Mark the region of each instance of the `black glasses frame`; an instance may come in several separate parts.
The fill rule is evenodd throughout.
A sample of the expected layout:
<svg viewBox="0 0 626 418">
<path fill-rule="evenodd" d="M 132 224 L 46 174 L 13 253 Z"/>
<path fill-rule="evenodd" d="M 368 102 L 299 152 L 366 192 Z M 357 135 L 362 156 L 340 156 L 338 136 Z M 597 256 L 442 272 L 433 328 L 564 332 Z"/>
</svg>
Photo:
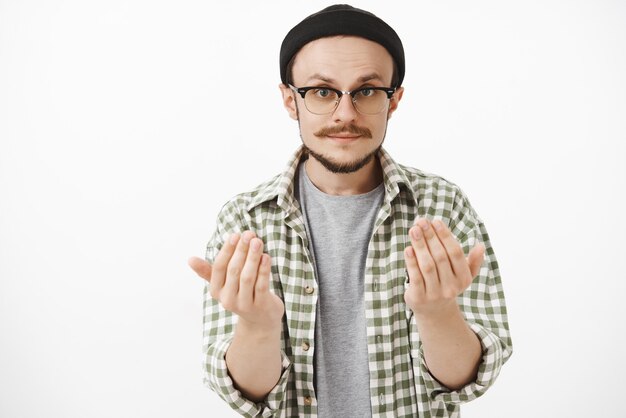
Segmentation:
<svg viewBox="0 0 626 418">
<path fill-rule="evenodd" d="M 296 87 L 292 85 L 288 86 L 295 92 L 299 93 L 304 100 L 307 91 L 316 89 L 319 90 L 329 90 L 335 92 L 338 96 L 337 100 L 339 101 L 344 94 L 347 94 L 351 96 L 353 101 L 355 99 L 355 95 L 362 91 L 367 90 L 376 90 L 383 91 L 387 94 L 387 98 L 390 99 L 395 92 L 397 88 L 385 87 L 361 87 L 351 91 L 344 91 L 330 87 L 311 86 L 303 87 Z"/>
<path fill-rule="evenodd" d="M 387 100 L 391 99 L 397 88 L 385 87 L 361 87 L 351 91 L 344 91 L 330 87 L 318 86 L 296 87 L 290 84 L 288 85 L 290 89 L 301 95 L 302 99 L 305 100 L 305 105 L 312 114 L 324 115 L 333 113 L 337 108 L 343 95 L 347 94 L 351 96 L 351 100 L 353 105 L 358 112 L 367 115 L 373 115 L 381 112 L 385 109 L 383 107 L 380 112 L 372 113 L 364 113 L 358 109 L 356 95 L 361 92 L 367 90 L 384 91 L 387 95 Z M 322 113 L 312 112 L 306 105 L 306 101 L 305 97 L 307 92 L 311 90 L 326 90 L 334 92 L 337 96 L 334 108 L 327 112 Z"/>
</svg>

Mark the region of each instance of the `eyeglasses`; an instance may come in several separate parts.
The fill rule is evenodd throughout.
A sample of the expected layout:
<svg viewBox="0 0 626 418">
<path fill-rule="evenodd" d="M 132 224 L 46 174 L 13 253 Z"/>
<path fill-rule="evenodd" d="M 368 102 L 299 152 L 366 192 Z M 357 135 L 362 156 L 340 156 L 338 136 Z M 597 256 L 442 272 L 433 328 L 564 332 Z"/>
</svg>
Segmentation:
<svg viewBox="0 0 626 418">
<path fill-rule="evenodd" d="M 299 93 L 304 100 L 305 106 L 309 112 L 319 115 L 326 115 L 334 112 L 344 94 L 350 95 L 354 106 L 357 111 L 366 115 L 374 115 L 383 111 L 397 88 L 377 87 L 363 87 L 350 91 L 343 91 L 328 87 L 296 87 L 288 85 L 294 92 Z"/>
</svg>

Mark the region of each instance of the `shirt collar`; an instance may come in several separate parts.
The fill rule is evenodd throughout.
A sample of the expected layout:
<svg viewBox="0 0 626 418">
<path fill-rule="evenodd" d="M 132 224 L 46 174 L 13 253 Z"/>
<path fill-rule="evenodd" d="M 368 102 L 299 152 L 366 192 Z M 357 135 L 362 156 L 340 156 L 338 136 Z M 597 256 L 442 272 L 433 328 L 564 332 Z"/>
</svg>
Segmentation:
<svg viewBox="0 0 626 418">
<path fill-rule="evenodd" d="M 284 171 L 273 179 L 254 196 L 249 203 L 247 209 L 249 211 L 255 207 L 265 202 L 275 199 L 278 206 L 285 212 L 286 217 L 297 208 L 294 190 L 295 190 L 295 176 L 299 164 L 304 154 L 304 147 L 300 146 L 292 156 L 287 163 Z M 385 190 L 385 203 L 391 203 L 396 196 L 400 193 L 400 189 L 403 187 L 407 190 L 413 201 L 417 203 L 417 199 L 410 182 L 403 167 L 394 161 L 386 150 L 382 146 L 377 155 L 381 164 L 383 172 L 383 179 Z"/>
</svg>

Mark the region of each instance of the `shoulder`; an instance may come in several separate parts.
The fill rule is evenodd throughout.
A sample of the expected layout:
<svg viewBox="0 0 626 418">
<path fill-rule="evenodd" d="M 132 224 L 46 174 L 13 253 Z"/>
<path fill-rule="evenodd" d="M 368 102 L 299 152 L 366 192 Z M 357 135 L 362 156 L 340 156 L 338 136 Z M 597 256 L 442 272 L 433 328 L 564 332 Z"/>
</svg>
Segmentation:
<svg viewBox="0 0 626 418">
<path fill-rule="evenodd" d="M 271 201 L 275 200 L 280 191 L 281 185 L 282 174 L 278 174 L 257 185 L 247 191 L 241 192 L 233 196 L 224 203 L 220 212 L 220 216 L 236 215 L 241 218 L 246 213 L 265 202 Z"/>
<path fill-rule="evenodd" d="M 432 196 L 437 196 L 440 198 L 465 198 L 464 194 L 461 188 L 454 182 L 440 175 L 424 171 L 416 168 L 398 164 L 398 168 L 404 175 L 407 181 L 409 187 L 416 195 L 417 199 Z"/>
<path fill-rule="evenodd" d="M 380 159 L 385 177 L 385 181 L 388 182 L 389 189 L 405 189 L 412 199 L 418 202 L 426 198 L 449 199 L 453 199 L 463 194 L 459 186 L 453 182 L 442 176 L 397 162 L 385 149 L 381 149 L 380 154 Z"/>
<path fill-rule="evenodd" d="M 460 186 L 456 183 L 440 175 L 404 165 L 398 164 L 398 169 L 401 173 L 417 207 L 417 213 L 421 216 L 444 219 L 450 225 L 464 223 L 471 227 L 481 222 L 480 218 L 471 204 L 469 199 Z"/>
</svg>

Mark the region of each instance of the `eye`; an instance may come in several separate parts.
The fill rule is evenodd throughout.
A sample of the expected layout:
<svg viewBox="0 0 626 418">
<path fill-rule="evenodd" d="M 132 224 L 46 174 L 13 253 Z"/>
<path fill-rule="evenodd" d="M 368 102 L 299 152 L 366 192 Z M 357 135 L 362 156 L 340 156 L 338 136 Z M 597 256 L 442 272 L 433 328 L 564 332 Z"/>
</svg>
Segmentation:
<svg viewBox="0 0 626 418">
<path fill-rule="evenodd" d="M 366 98 L 375 96 L 378 91 L 375 90 L 371 88 L 364 87 L 363 89 L 357 91 L 357 95 L 360 97 Z"/>
<path fill-rule="evenodd" d="M 322 99 L 329 98 L 333 93 L 331 90 L 327 89 L 315 89 L 314 92 L 315 96 Z"/>
</svg>

